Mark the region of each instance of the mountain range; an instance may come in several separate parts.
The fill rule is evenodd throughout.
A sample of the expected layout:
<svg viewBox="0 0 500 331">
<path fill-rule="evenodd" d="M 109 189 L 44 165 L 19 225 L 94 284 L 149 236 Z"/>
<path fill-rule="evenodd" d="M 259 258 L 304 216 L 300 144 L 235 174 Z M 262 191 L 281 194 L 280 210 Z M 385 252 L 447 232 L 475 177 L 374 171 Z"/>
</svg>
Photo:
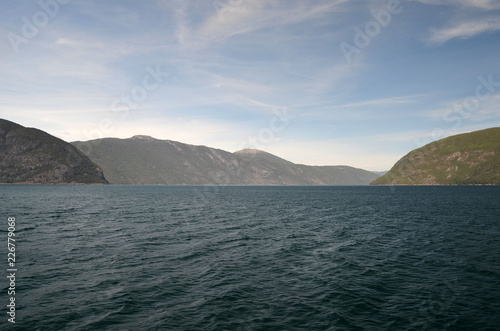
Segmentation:
<svg viewBox="0 0 500 331">
<path fill-rule="evenodd" d="M 223 150 L 202 146 L 191 145 L 169 140 L 162 140 L 142 135 L 126 139 L 108 138 L 68 143 L 36 128 L 28 128 L 0 118 L 0 183 L 45 184 L 108 184 L 155 185 L 369 185 L 500 185 L 500 127 L 452 136 L 434 142 L 410 152 L 398 161 L 389 172 L 376 173 L 347 166 L 311 166 L 293 163 L 261 150 L 246 149 L 232 153 Z"/>
<path fill-rule="evenodd" d="M 154 185 L 158 184 L 171 185 L 208 185 L 212 184 L 231 185 L 366 185 L 378 178 L 377 174 L 368 171 L 347 166 L 308 166 L 293 163 L 266 152 L 254 149 L 247 149 L 232 153 L 218 149 L 202 146 L 196 146 L 168 140 L 161 140 L 146 136 L 135 136 L 128 139 L 107 138 L 83 142 L 73 142 L 72 144 L 83 152 L 92 160 L 101 166 L 108 180 L 114 184 Z"/>
</svg>

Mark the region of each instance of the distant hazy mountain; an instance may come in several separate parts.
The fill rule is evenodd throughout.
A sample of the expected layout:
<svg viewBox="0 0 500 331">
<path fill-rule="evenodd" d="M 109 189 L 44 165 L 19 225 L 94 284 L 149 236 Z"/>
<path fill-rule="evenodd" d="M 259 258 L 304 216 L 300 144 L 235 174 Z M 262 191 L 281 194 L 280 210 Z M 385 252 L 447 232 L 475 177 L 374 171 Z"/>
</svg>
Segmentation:
<svg viewBox="0 0 500 331">
<path fill-rule="evenodd" d="M 251 184 L 274 184 L 297 185 L 367 185 L 372 179 L 379 177 L 371 172 L 347 166 L 311 166 L 295 164 L 268 153 L 253 149 L 246 149 L 234 153 L 242 168 L 241 175 L 245 182 Z"/>
<path fill-rule="evenodd" d="M 101 170 L 85 155 L 69 143 L 65 142 L 38 129 L 28 128 L 6 120 L 0 119 L 0 183 L 16 183 L 51 184 L 76 183 L 107 183 Z"/>
<path fill-rule="evenodd" d="M 398 161 L 388 173 L 374 181 L 373 185 L 464 185 L 485 184 L 500 185 L 500 128 L 493 128 L 480 131 L 452 136 L 429 144 L 411 152 Z"/>
<path fill-rule="evenodd" d="M 101 166 L 111 184 L 139 184 L 196 185 L 214 184 L 241 185 L 367 185 L 379 176 L 371 172 L 346 166 L 308 166 L 295 164 L 263 151 L 248 149 L 233 153 L 203 146 L 195 146 L 167 140 L 160 140 L 145 136 L 137 136 L 127 139 L 106 138 L 85 142 L 76 142 L 72 144 L 88 155 L 90 159 Z"/>
<path fill-rule="evenodd" d="M 387 171 L 371 171 L 374 173 L 379 176 L 382 176 L 386 174 L 387 173 L 389 172 Z"/>
</svg>

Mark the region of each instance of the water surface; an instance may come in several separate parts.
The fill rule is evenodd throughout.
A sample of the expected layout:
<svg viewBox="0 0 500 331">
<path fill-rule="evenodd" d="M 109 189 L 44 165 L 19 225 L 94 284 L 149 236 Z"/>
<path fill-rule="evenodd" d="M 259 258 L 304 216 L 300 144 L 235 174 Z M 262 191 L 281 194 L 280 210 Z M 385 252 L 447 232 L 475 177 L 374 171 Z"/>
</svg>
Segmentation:
<svg viewBox="0 0 500 331">
<path fill-rule="evenodd" d="M 398 330 L 498 330 L 500 317 L 500 187 L 180 187 L 158 186 L 0 186 L 0 212 L 5 221 L 1 232 L 7 242 L 7 217 L 17 217 L 16 330 Z M 1 330 L 15 329 L 6 321 L 7 283 L 5 279 L 1 297 L 4 315 L 0 325 Z"/>
</svg>

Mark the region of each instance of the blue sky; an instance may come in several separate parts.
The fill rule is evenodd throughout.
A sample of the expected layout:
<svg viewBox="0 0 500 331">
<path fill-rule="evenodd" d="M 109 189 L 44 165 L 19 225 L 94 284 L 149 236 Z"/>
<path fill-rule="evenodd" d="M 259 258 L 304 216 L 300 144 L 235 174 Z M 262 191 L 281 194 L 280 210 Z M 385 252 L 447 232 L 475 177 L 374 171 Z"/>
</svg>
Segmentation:
<svg viewBox="0 0 500 331">
<path fill-rule="evenodd" d="M 0 117 L 31 127 L 37 127 L 67 141 L 112 137 L 128 138 L 134 135 L 146 135 L 232 151 L 248 147 L 262 149 L 294 162 L 315 165 L 349 165 L 370 170 L 388 170 L 403 155 L 424 144 L 446 136 L 500 125 L 500 0 L 417 0 L 411 1 L 383 0 L 153 0 L 149 1 L 45 0 L 3 0 L 0 5 Z"/>
</svg>

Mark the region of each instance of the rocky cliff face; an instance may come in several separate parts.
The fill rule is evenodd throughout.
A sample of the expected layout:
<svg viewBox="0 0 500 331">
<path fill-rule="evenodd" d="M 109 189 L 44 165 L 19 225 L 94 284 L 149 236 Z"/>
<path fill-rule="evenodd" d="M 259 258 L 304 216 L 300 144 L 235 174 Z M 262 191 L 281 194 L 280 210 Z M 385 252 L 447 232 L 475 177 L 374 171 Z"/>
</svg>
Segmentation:
<svg viewBox="0 0 500 331">
<path fill-rule="evenodd" d="M 374 185 L 500 185 L 500 127 L 449 137 L 432 143 L 411 152 L 400 160 L 396 164 L 388 173 L 373 182 Z"/>
<path fill-rule="evenodd" d="M 91 184 L 97 183 L 102 184 L 107 183 L 102 170 L 85 155 L 73 146 L 40 130 L 25 127 L 6 120 L 0 119 L 0 183 L 50 184 L 80 183 Z"/>
</svg>

